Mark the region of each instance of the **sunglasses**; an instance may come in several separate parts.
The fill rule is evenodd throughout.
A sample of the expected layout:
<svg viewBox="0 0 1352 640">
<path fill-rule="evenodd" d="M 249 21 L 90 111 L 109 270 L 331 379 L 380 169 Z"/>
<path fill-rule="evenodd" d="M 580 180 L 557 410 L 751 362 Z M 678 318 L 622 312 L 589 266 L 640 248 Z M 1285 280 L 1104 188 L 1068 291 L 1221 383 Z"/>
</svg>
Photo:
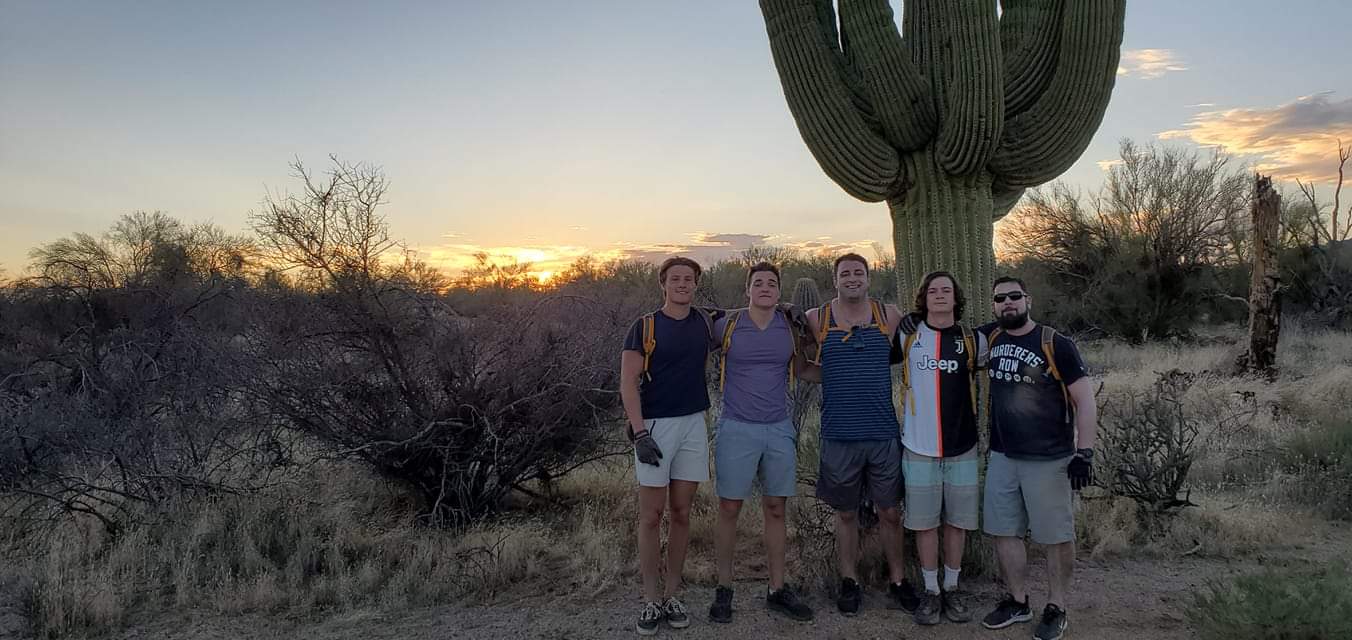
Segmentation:
<svg viewBox="0 0 1352 640">
<path fill-rule="evenodd" d="M 1022 292 L 1012 292 L 1005 294 L 996 294 L 992 297 L 995 303 L 1002 303 L 1007 299 L 1013 301 L 1018 301 L 1026 297 L 1026 294 Z"/>
</svg>

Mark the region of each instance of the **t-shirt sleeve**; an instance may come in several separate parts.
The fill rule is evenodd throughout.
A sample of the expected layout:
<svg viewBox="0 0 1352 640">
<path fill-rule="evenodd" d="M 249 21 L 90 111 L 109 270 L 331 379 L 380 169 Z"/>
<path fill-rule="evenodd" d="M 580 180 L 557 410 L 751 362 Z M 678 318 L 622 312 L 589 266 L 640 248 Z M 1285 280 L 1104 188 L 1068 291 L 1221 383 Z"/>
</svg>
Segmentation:
<svg viewBox="0 0 1352 640">
<path fill-rule="evenodd" d="M 994 329 L 998 327 L 998 322 L 993 321 L 983 325 L 977 327 L 976 331 L 984 337 L 989 336 Z"/>
<path fill-rule="evenodd" d="M 641 318 L 633 323 L 624 340 L 623 350 L 629 350 L 643 352 L 643 328 L 642 330 L 643 320 Z"/>
<path fill-rule="evenodd" d="M 987 338 L 987 334 L 978 330 L 976 336 L 978 350 L 977 357 L 977 368 L 983 368 L 987 367 L 989 359 L 989 343 Z"/>
<path fill-rule="evenodd" d="M 1080 354 L 1074 342 L 1068 338 L 1058 333 L 1053 339 L 1054 343 L 1054 355 L 1057 367 L 1062 377 L 1063 382 L 1068 386 L 1087 376 L 1088 372 Z"/>
<path fill-rule="evenodd" d="M 724 316 L 715 320 L 713 324 L 713 340 L 712 349 L 716 351 L 721 350 L 722 346 L 722 337 L 725 333 L 728 322 L 728 317 Z"/>
</svg>

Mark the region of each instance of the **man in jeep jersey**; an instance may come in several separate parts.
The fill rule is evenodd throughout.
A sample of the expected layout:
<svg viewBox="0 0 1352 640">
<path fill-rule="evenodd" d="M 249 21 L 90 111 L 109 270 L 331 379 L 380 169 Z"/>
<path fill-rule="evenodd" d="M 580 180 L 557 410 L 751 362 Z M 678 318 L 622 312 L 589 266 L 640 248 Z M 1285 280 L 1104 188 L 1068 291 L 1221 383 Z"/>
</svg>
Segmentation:
<svg viewBox="0 0 1352 640">
<path fill-rule="evenodd" d="M 914 532 L 925 589 L 914 615 L 918 624 L 939 624 L 941 615 L 956 623 L 972 619 L 966 597 L 957 589 L 966 534 L 978 528 L 979 491 L 976 411 L 978 370 L 985 360 L 986 337 L 959 324 L 965 303 L 962 289 L 950 273 L 939 271 L 926 275 L 916 292 L 914 304 L 923 321 L 903 341 L 903 437 L 902 465 L 906 508 L 903 526 Z M 941 537 L 945 564 L 942 589 L 938 575 Z"/>
</svg>

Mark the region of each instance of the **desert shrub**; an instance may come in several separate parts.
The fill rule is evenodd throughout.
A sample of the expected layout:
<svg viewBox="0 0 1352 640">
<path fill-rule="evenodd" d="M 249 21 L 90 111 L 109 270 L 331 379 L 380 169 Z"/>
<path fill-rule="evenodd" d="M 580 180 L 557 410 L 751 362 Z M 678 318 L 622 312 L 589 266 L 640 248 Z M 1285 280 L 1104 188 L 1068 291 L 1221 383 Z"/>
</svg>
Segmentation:
<svg viewBox="0 0 1352 640">
<path fill-rule="evenodd" d="M 1352 576 L 1345 565 L 1336 565 L 1317 570 L 1271 569 L 1260 573 L 1240 576 L 1229 582 L 1213 581 L 1198 596 L 1188 614 L 1194 633 L 1205 640 L 1241 640 L 1328 639 L 1352 637 Z"/>
<path fill-rule="evenodd" d="M 1188 390 L 1198 382 L 1199 374 L 1171 370 L 1159 374 L 1151 389 L 1144 392 L 1130 390 L 1103 404 L 1102 415 L 1106 425 L 1102 431 L 1103 472 L 1097 478 L 1098 482 L 1113 495 L 1132 498 L 1152 515 L 1164 515 L 1186 506 L 1192 506 L 1188 474 L 1200 455 L 1199 441 L 1217 431 L 1232 431 L 1252 417 L 1252 410 L 1214 403 L 1204 408 L 1189 407 L 1186 401 Z"/>
</svg>

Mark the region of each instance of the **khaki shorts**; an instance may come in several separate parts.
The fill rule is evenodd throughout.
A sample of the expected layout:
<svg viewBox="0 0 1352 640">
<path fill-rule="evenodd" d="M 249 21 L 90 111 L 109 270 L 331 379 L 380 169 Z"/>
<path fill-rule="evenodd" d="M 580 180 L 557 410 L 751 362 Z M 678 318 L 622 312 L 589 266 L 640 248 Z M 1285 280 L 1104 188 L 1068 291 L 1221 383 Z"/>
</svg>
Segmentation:
<svg viewBox="0 0 1352 640">
<path fill-rule="evenodd" d="M 978 447 L 974 446 L 962 455 L 939 458 L 921 455 L 907 449 L 903 450 L 902 467 L 905 485 L 905 510 L 904 525 L 907 529 L 921 531 L 933 529 L 939 526 L 942 514 L 943 523 L 963 530 L 977 530 L 979 523 Z"/>
<path fill-rule="evenodd" d="M 704 411 L 689 415 L 667 418 L 648 419 L 643 422 L 663 454 L 657 466 L 642 463 L 634 456 L 636 475 L 640 485 L 648 487 L 667 487 L 672 479 L 701 482 L 709 480 L 709 448 Z"/>
<path fill-rule="evenodd" d="M 1049 460 L 1012 459 L 998 452 L 991 452 L 988 463 L 983 507 L 985 532 L 991 535 L 1022 538 L 1029 531 L 1034 543 L 1049 545 L 1074 541 L 1073 495 L 1067 469 L 1072 456 Z"/>
</svg>

